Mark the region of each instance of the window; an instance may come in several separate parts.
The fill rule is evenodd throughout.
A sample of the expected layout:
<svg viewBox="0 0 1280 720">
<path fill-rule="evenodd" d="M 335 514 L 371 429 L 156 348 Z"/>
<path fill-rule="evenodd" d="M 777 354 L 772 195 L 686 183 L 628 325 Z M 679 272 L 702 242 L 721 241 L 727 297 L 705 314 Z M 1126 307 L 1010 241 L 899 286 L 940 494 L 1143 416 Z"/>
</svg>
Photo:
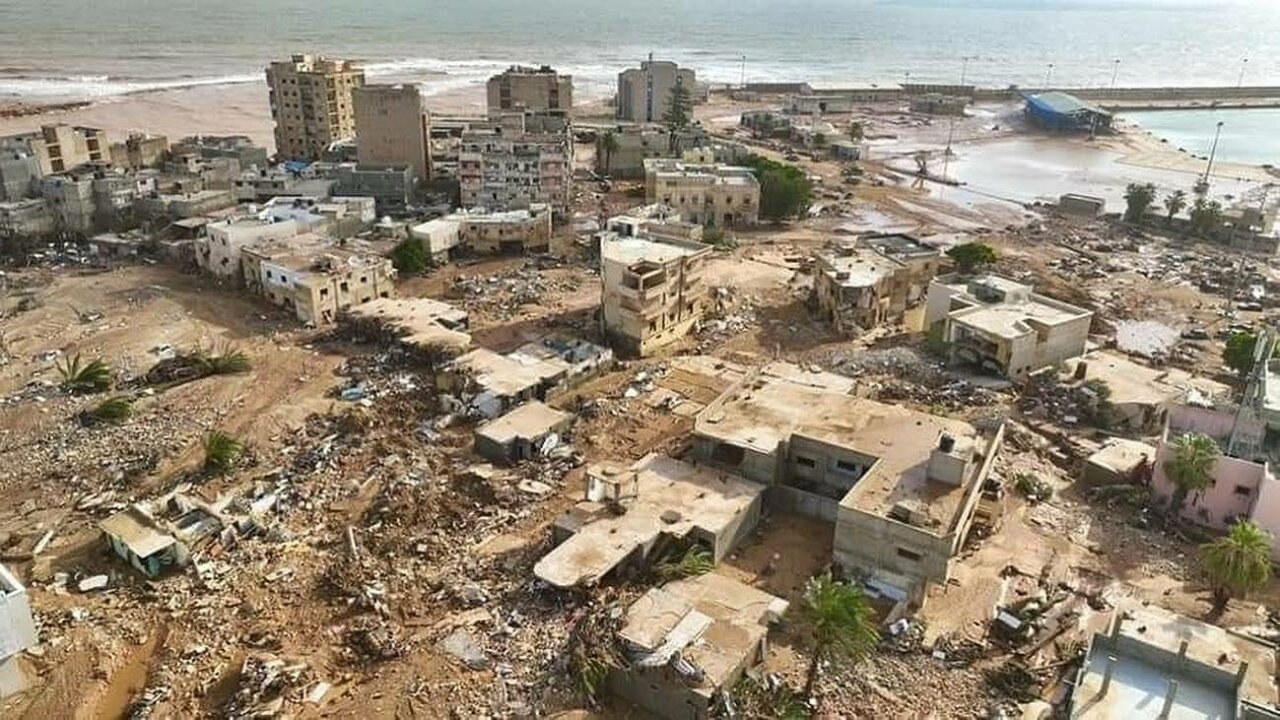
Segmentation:
<svg viewBox="0 0 1280 720">
<path fill-rule="evenodd" d="M 900 557 L 917 563 L 923 559 L 922 555 L 913 551 L 900 547 L 896 549 L 896 554 Z"/>
<path fill-rule="evenodd" d="M 325 288 L 321 288 L 320 291 L 320 297 L 323 298 L 328 297 L 329 293 L 329 289 L 327 287 Z"/>
<path fill-rule="evenodd" d="M 1250 487 L 1242 485 L 1238 485 L 1234 487 L 1234 492 L 1236 495 L 1248 497 L 1253 493 Z"/>
<path fill-rule="evenodd" d="M 816 467 L 816 461 L 811 458 L 800 456 L 796 456 L 795 460 L 797 464 L 802 466 L 811 468 Z"/>
<path fill-rule="evenodd" d="M 836 460 L 836 467 L 841 471 L 858 474 L 862 472 L 862 468 L 858 464 L 842 460 Z"/>
</svg>

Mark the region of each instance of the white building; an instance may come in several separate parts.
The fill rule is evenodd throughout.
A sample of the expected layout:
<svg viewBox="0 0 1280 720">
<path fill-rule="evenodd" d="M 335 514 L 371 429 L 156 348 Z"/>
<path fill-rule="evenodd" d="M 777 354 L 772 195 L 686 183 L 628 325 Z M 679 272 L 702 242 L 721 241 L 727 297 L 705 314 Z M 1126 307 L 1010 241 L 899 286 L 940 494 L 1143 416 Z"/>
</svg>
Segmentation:
<svg viewBox="0 0 1280 720">
<path fill-rule="evenodd" d="M 238 217 L 206 224 L 206 236 L 196 239 L 196 262 L 201 269 L 223 279 L 239 282 L 242 275 L 241 266 L 241 253 L 244 248 L 261 242 L 286 238 L 297 235 L 304 229 L 297 220 L 276 221 L 271 219 L 265 220 L 254 217 Z"/>
<path fill-rule="evenodd" d="M 37 634 L 25 586 L 4 566 L 0 564 L 0 699 L 26 689 L 26 679 L 18 663 L 18 655 L 24 650 L 37 644 Z"/>
</svg>

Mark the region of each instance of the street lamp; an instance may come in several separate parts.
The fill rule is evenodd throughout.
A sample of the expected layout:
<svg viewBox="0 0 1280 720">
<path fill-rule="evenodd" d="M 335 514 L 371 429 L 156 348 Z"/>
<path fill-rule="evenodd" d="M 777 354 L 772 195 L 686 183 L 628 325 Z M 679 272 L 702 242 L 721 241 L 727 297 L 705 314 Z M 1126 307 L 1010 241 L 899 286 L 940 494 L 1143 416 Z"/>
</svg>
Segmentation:
<svg viewBox="0 0 1280 720">
<path fill-rule="evenodd" d="M 1244 77 L 1248 61 L 1248 57 L 1242 59 L 1242 62 L 1238 78 L 1237 87 L 1238 88 L 1242 87 Z"/>
<path fill-rule="evenodd" d="M 962 72 L 960 77 L 960 81 L 959 86 L 964 87 L 967 73 L 967 66 L 970 60 L 975 58 L 971 56 L 963 56 L 962 59 Z"/>
<path fill-rule="evenodd" d="M 1054 67 L 1054 63 L 1049 63 L 1047 67 L 1046 77 L 1044 83 L 1044 89 L 1048 90 L 1051 79 Z"/>
<path fill-rule="evenodd" d="M 1118 75 L 1118 73 L 1121 61 L 1120 59 L 1115 59 L 1114 62 L 1113 72 L 1110 84 L 1110 91 L 1114 92 Z"/>
<path fill-rule="evenodd" d="M 745 88 L 745 65 L 747 57 L 744 53 L 741 57 L 741 68 L 740 87 Z"/>
</svg>

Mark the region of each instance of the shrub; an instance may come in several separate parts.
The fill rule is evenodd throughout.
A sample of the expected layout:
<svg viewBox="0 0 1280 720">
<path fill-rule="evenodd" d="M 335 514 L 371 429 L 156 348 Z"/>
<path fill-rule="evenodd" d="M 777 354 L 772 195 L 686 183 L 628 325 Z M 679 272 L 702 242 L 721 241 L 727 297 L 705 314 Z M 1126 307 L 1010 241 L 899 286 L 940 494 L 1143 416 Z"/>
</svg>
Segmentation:
<svg viewBox="0 0 1280 720">
<path fill-rule="evenodd" d="M 221 431 L 213 431 L 206 438 L 204 442 L 205 457 L 204 462 L 204 469 L 208 472 L 215 474 L 223 474 L 231 470 L 244 449 L 243 443 L 233 436 Z"/>
<path fill-rule="evenodd" d="M 101 359 L 96 359 L 86 364 L 82 364 L 80 353 L 76 355 L 57 367 L 62 377 L 61 388 L 71 394 L 89 394 L 103 392 L 109 389 L 111 384 L 110 369 Z"/>
</svg>

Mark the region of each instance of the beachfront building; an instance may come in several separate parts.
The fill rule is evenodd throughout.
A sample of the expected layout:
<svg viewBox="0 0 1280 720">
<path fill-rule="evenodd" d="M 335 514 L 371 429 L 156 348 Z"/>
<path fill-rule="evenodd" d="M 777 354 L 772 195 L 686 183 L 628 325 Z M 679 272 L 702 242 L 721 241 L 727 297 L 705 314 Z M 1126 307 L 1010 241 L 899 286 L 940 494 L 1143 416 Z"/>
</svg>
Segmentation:
<svg viewBox="0 0 1280 720">
<path fill-rule="evenodd" d="M 929 287 L 925 318 L 925 329 L 946 346 L 952 364 L 968 364 L 1010 379 L 1020 379 L 1037 370 L 1060 363 L 1084 353 L 1093 312 L 1035 293 L 1032 287 L 993 275 L 967 278 L 950 275 L 935 279 Z"/>
<path fill-rule="evenodd" d="M 249 136 L 237 135 L 222 136 L 210 135 L 187 136 L 171 146 L 171 154 L 175 156 L 194 154 L 206 159 L 228 158 L 236 160 L 241 169 L 248 170 L 254 167 L 266 167 L 268 162 L 268 153 L 266 149 L 255 144 Z"/>
<path fill-rule="evenodd" d="M 294 313 L 300 321 L 309 325 L 326 325 L 335 322 L 339 314 L 357 305 L 393 295 L 396 272 L 390 260 L 382 255 L 339 246 L 336 241 L 311 234 L 303 234 L 244 247 L 241 254 L 243 281 L 248 290 Z"/>
<path fill-rule="evenodd" d="M 831 322 L 836 331 L 843 335 L 853 335 L 889 322 L 901 322 L 908 308 L 920 301 L 941 264 L 942 255 L 939 250 L 922 243 L 915 237 L 903 234 L 872 234 L 856 240 L 833 242 L 815 256 L 815 269 L 812 301 L 823 318 Z"/>
<path fill-rule="evenodd" d="M 0 137 L 0 149 L 22 150 L 36 157 L 42 175 L 61 173 L 89 163 L 104 163 L 109 161 L 110 144 L 105 133 L 99 129 L 63 124 L 46 124 L 39 131 Z"/>
<path fill-rule="evenodd" d="M 750 168 L 718 164 L 700 164 L 668 159 L 655 158 L 644 160 L 646 199 L 647 203 L 658 203 L 671 207 L 686 221 L 711 227 L 730 227 L 754 224 L 758 219 L 760 196 L 760 185 Z"/>
<path fill-rule="evenodd" d="M 535 204 L 546 204 L 556 218 L 567 217 L 571 198 L 573 165 L 573 140 L 567 121 L 561 117 L 520 113 L 504 113 L 490 116 L 487 122 L 471 124 L 461 137 L 458 173 L 462 208 L 484 208 L 497 211 L 526 209 Z"/>
<path fill-rule="evenodd" d="M 505 71 L 490 78 L 487 83 L 487 107 L 490 112 L 501 112 L 518 111 L 565 116 L 570 114 L 573 103 L 573 80 L 571 75 L 561 75 L 549 66 L 533 67 L 514 65 Z"/>
<path fill-rule="evenodd" d="M 1103 132 L 1111 130 L 1112 114 L 1097 106 L 1066 93 L 1058 91 L 1024 95 L 1026 118 L 1041 128 L 1055 132 L 1069 133 L 1078 132 Z"/>
<path fill-rule="evenodd" d="M 673 88 L 678 85 L 687 90 L 691 98 L 696 94 L 696 74 L 692 69 L 681 68 L 673 61 L 654 61 L 651 54 L 648 60 L 641 62 L 640 67 L 625 70 L 618 75 L 617 104 L 616 116 L 620 120 L 641 123 L 662 122 L 669 112 Z"/>
<path fill-rule="evenodd" d="M 712 252 L 711 246 L 693 240 L 643 235 L 626 236 L 614 230 L 599 235 L 602 287 L 601 315 L 604 333 L 619 351 L 642 357 L 674 342 L 688 334 L 706 313 L 710 302 L 704 276 L 705 263 Z"/>
<path fill-rule="evenodd" d="M 0 202 L 16 202 L 32 197 L 38 188 L 39 182 L 43 175 L 39 160 L 31 149 L 23 144 L 16 143 L 12 145 L 0 145 Z"/>
<path fill-rule="evenodd" d="M 430 180 L 430 119 L 417 85 L 411 84 L 393 85 L 364 85 L 353 90 L 353 98 L 358 164 L 365 168 L 411 167 L 417 181 Z"/>
<path fill-rule="evenodd" d="M 784 362 L 773 362 L 735 383 L 696 417 L 691 452 L 699 465 L 722 470 L 766 486 L 769 505 L 834 523 L 833 560 L 844 568 L 868 576 L 870 586 L 891 599 L 922 602 L 927 585 L 946 583 L 954 560 L 977 519 L 998 517 L 1000 506 L 983 492 L 1003 439 L 1003 426 L 986 433 L 965 422 L 857 397 L 854 380 Z"/>
<path fill-rule="evenodd" d="M 299 160 L 319 160 L 332 142 L 354 137 L 356 133 L 352 96 L 353 90 L 364 85 L 365 73 L 350 61 L 302 54 L 292 56 L 290 60 L 273 62 L 265 70 L 272 116 L 275 121 L 275 140 L 277 153 L 280 158 Z"/>
</svg>

